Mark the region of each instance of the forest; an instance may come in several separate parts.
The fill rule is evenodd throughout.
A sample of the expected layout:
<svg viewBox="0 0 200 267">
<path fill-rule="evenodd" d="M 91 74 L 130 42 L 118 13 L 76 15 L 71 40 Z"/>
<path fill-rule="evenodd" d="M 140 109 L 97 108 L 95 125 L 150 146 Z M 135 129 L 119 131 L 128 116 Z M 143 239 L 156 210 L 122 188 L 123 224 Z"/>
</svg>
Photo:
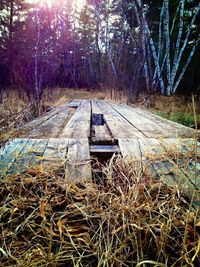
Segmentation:
<svg viewBox="0 0 200 267">
<path fill-rule="evenodd" d="M 200 4 L 198 0 L 152 1 L 130 0 L 78 0 L 37 1 L 27 0 L 1 0 L 0 7 L 0 82 L 1 98 L 5 88 L 12 88 L 20 92 L 25 92 L 28 97 L 33 96 L 37 99 L 41 98 L 44 88 L 84 88 L 95 90 L 109 88 L 127 95 L 131 103 L 135 100 L 141 92 L 158 93 L 168 96 L 178 93 L 186 95 L 199 94 L 200 76 L 199 46 L 200 34 Z"/>
</svg>

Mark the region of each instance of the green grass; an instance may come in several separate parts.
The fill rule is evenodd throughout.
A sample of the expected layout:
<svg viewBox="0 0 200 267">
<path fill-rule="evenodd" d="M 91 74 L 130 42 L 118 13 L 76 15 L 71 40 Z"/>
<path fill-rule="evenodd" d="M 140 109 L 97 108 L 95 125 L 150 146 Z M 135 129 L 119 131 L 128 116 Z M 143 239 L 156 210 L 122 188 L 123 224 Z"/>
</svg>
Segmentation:
<svg viewBox="0 0 200 267">
<path fill-rule="evenodd" d="M 159 111 L 154 112 L 159 116 L 172 121 L 179 123 L 192 128 L 195 128 L 195 120 L 194 115 L 189 114 L 182 112 L 178 112 L 170 113 Z M 198 126 L 200 123 L 200 115 L 197 115 L 197 120 Z"/>
</svg>

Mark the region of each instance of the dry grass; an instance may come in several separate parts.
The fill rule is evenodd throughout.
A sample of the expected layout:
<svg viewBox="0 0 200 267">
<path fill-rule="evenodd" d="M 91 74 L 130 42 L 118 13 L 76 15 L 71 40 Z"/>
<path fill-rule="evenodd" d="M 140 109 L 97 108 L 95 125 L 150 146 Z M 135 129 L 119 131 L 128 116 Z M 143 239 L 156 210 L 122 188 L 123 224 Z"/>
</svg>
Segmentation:
<svg viewBox="0 0 200 267">
<path fill-rule="evenodd" d="M 1 266 L 99 266 L 200 266 L 200 217 L 199 210 L 194 209 L 190 203 L 177 189 L 168 187 L 159 181 L 154 182 L 147 171 L 142 171 L 141 162 L 128 162 L 118 159 L 114 166 L 112 161 L 106 168 L 106 178 L 103 183 L 88 182 L 67 184 L 64 178 L 64 169 L 52 167 L 47 170 L 40 166 L 19 175 L 11 175 L 0 181 L 0 201 L 1 235 L 0 240 Z"/>
<path fill-rule="evenodd" d="M 42 98 L 42 102 L 44 106 L 58 106 L 63 104 L 70 100 L 77 99 L 104 99 L 105 95 L 104 92 L 88 90 L 86 89 L 74 90 L 76 89 L 59 88 L 45 89 Z"/>
</svg>

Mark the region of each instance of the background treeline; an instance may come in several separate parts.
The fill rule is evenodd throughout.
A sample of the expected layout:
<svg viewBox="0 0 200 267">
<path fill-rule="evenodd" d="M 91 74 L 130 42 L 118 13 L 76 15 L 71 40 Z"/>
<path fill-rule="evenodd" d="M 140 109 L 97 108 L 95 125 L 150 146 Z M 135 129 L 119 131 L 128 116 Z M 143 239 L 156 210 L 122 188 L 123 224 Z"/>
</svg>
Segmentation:
<svg viewBox="0 0 200 267">
<path fill-rule="evenodd" d="M 31 4 L 24 0 L 0 0 L 0 96 L 5 88 L 12 88 L 40 98 L 44 88 L 51 87 L 89 88 L 93 89 L 110 88 L 123 92 L 129 96 L 130 101 L 135 100 L 140 92 L 159 92 L 165 95 L 171 95 L 178 91 L 185 94 L 200 93 L 200 51 L 199 47 L 200 31 L 200 5 L 198 0 L 155 0 L 149 1 L 143 0 L 88 0 L 85 6 L 80 9 L 73 0 L 56 0 L 51 8 L 44 4 Z"/>
</svg>

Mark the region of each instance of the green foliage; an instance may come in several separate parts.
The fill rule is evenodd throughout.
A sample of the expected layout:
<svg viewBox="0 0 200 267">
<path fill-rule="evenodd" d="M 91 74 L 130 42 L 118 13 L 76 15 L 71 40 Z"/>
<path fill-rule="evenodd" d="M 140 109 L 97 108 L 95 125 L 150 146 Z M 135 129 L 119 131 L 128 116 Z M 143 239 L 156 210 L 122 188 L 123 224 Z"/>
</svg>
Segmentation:
<svg viewBox="0 0 200 267">
<path fill-rule="evenodd" d="M 189 114 L 187 113 L 181 112 L 177 112 L 169 113 L 160 111 L 156 111 L 156 114 L 166 119 L 179 123 L 192 128 L 195 128 L 195 119 L 194 115 Z M 200 122 L 200 117 L 198 114 L 197 118 L 197 122 Z"/>
</svg>

